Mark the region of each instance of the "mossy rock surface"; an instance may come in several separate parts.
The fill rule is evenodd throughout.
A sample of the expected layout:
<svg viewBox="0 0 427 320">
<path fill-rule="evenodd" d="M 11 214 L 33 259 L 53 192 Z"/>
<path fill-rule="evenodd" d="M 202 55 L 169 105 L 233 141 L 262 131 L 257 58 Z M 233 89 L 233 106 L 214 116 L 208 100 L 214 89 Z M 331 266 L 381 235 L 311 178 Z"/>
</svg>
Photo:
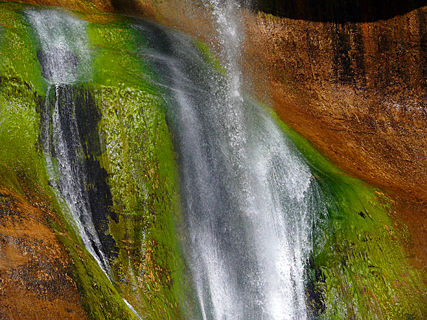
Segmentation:
<svg viewBox="0 0 427 320">
<path fill-rule="evenodd" d="M 55 196 L 49 184 L 44 154 L 40 139 L 41 113 L 47 100 L 48 84 L 42 75 L 42 69 L 37 56 L 37 40 L 23 12 L 24 5 L 1 3 L 0 8 L 0 174 L 2 186 L 13 189 L 24 197 L 28 190 L 45 194 L 61 221 L 52 225 L 73 260 L 74 277 L 88 315 L 93 319 L 136 319 L 122 298 L 127 299 L 141 315 L 149 319 L 184 319 L 187 295 L 192 289 L 183 281 L 186 276 L 177 231 L 180 221 L 179 190 L 174 150 L 167 123 L 162 89 L 155 84 L 157 75 L 139 53 L 146 40 L 131 27 L 131 20 L 120 16 L 106 15 L 78 16 L 88 21 L 86 30 L 90 45 L 93 73 L 91 81 L 73 83 L 75 104 L 80 106 L 77 114 L 82 130 L 81 140 L 86 164 L 93 176 L 86 187 L 98 198 L 103 197 L 101 224 L 96 228 L 112 242 L 110 260 L 112 272 L 109 279 L 86 249 Z M 404 226 L 397 223 L 392 213 L 393 205 L 384 193 L 338 171 L 308 143 L 282 123 L 283 129 L 305 157 L 319 185 L 319 191 L 326 196 L 324 210 L 319 210 L 315 247 L 311 261 L 307 262 L 310 295 L 307 299 L 312 306 L 312 312 L 322 319 L 420 319 L 427 316 L 424 280 L 426 275 L 409 264 L 405 247 L 411 240 Z M 206 45 L 196 42 L 201 54 L 218 70 L 224 73 L 224 69 Z"/>
</svg>

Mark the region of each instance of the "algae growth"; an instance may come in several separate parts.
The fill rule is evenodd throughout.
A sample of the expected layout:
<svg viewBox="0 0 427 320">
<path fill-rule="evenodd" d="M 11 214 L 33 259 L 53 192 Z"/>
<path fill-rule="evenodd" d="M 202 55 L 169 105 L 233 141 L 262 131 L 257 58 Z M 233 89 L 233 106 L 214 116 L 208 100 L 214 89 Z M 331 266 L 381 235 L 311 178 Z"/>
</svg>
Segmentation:
<svg viewBox="0 0 427 320">
<path fill-rule="evenodd" d="M 138 56 L 139 46 L 144 46 L 144 39 L 125 23 L 118 21 L 107 26 L 100 24 L 92 24 L 89 28 L 90 36 L 96 52 L 94 65 L 98 66 L 94 78 L 94 90 L 102 115 L 99 125 L 99 131 L 105 144 L 105 151 L 100 161 L 107 170 L 113 198 L 113 209 L 118 215 L 118 221 L 110 221 L 111 232 L 119 248 L 119 257 L 114 264 L 115 273 L 128 284 L 126 289 L 119 281 L 117 282 L 130 302 L 133 298 L 142 312 L 154 319 L 163 318 L 178 319 L 180 315 L 179 292 L 183 286 L 181 278 L 182 266 L 175 225 L 178 221 L 178 195 L 174 154 L 166 121 L 160 88 L 154 86 L 153 71 Z M 114 68 L 113 73 L 107 68 Z"/>
<path fill-rule="evenodd" d="M 156 85 L 156 73 L 141 57 L 138 51 L 146 45 L 146 39 L 132 28 L 129 19 L 112 15 L 92 16 L 78 15 L 89 21 L 86 30 L 91 48 L 93 74 L 90 81 L 76 83 L 68 89 L 74 92 L 75 105 L 80 107 L 76 113 L 82 132 L 81 140 L 86 164 L 94 175 L 86 187 L 87 191 L 103 197 L 102 218 L 97 228 L 110 239 L 111 282 L 84 246 L 78 234 L 61 208 L 49 183 L 45 167 L 45 157 L 40 141 L 41 111 L 47 99 L 48 84 L 42 75 L 42 69 L 37 56 L 38 42 L 23 13 L 27 6 L 3 3 L 0 7 L 0 75 L 1 79 L 0 102 L 0 168 L 1 184 L 24 195 L 23 187 L 37 190 L 50 197 L 52 206 L 61 218 L 61 223 L 51 223 L 73 260 L 74 276 L 88 315 L 93 319 L 136 319 L 122 298 L 126 298 L 143 317 L 150 319 L 178 319 L 184 317 L 187 295 L 191 290 L 188 283 L 184 283 L 185 269 L 179 244 L 179 194 L 174 151 L 167 123 L 162 89 Z M 319 193 L 326 197 L 323 211 L 320 207 L 315 232 L 315 247 L 311 261 L 307 261 L 307 302 L 312 305 L 312 312 L 321 319 L 391 319 L 420 318 L 426 315 L 424 275 L 408 264 L 404 245 L 410 240 L 403 226 L 397 225 L 392 215 L 392 204 L 383 193 L 339 172 L 306 141 L 281 123 L 282 128 L 307 160 L 319 186 Z M 223 74 L 223 68 L 207 46 L 196 41 L 196 45 L 207 62 Z"/>
<path fill-rule="evenodd" d="M 308 300 L 312 307 L 312 312 L 321 319 L 421 319 L 427 315 L 426 298 L 425 273 L 410 265 L 407 253 L 405 249 L 410 241 L 410 237 L 405 226 L 394 217 L 392 204 L 385 193 L 359 180 L 348 176 L 338 170 L 307 141 L 279 120 L 276 115 L 277 121 L 307 160 L 325 198 L 326 212 L 320 211 L 315 229 L 315 244 L 312 261 L 308 262 L 310 280 L 315 287 L 308 295 Z"/>
<path fill-rule="evenodd" d="M 1 36 L 2 44 L 1 57 L 0 142 L 2 146 L 0 153 L 3 183 L 20 191 L 22 185 L 40 187 L 52 200 L 52 205 L 62 217 L 60 224 L 51 222 L 73 260 L 74 276 L 88 315 L 93 319 L 132 319 L 137 318 L 121 297 L 126 297 L 145 318 L 180 318 L 176 291 L 180 286 L 180 261 L 174 228 L 177 196 L 174 158 L 158 89 L 140 79 L 148 71 L 139 59 L 135 58 L 135 49 L 129 39 L 131 31 L 122 18 L 104 15 L 101 20 L 105 23 L 89 24 L 87 31 L 91 41 L 96 71 L 92 81 L 78 82 L 63 89 L 72 92 L 78 120 L 86 166 L 91 175 L 85 188 L 88 192 L 105 198 L 103 219 L 97 228 L 114 239 L 113 249 L 117 255 L 111 254 L 112 275 L 110 281 L 84 246 L 70 219 L 56 200 L 48 181 L 41 139 L 41 127 L 42 110 L 47 100 L 56 100 L 55 96 L 46 96 L 48 84 L 42 76 L 42 68 L 37 55 L 40 45 L 29 25 L 23 12 L 27 7 L 22 5 L 2 4 Z M 36 10 L 50 10 L 37 7 Z M 128 73 L 131 69 L 137 73 Z"/>
</svg>

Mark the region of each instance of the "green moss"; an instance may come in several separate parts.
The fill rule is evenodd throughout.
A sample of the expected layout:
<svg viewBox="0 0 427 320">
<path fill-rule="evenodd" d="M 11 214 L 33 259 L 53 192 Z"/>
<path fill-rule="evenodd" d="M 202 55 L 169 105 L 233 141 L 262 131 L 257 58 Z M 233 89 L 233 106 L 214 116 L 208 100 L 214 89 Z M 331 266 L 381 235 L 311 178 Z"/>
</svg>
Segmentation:
<svg viewBox="0 0 427 320">
<path fill-rule="evenodd" d="M 99 160 L 109 174 L 109 182 L 113 199 L 113 209 L 118 215 L 118 221 L 110 221 L 110 230 L 119 248 L 118 258 L 113 264 L 115 283 L 126 297 L 139 312 L 150 319 L 179 319 L 181 314 L 179 301 L 182 282 L 180 272 L 182 265 L 175 228 L 178 209 L 177 204 L 177 184 L 173 150 L 166 122 L 160 90 L 152 84 L 154 75 L 149 66 L 145 65 L 138 54 L 139 46 L 145 46 L 145 40 L 126 25 L 126 20 L 107 25 L 93 23 L 89 27 L 90 38 L 96 52 L 95 61 L 94 89 L 102 115 L 99 128 L 105 147 L 105 152 Z"/>
<path fill-rule="evenodd" d="M 132 48 L 132 42 L 131 31 L 124 23 L 124 21 L 116 21 L 107 25 L 103 24 L 90 24 L 88 31 L 91 41 L 95 51 L 94 72 L 94 82 L 108 86 L 114 86 L 123 85 L 126 81 L 126 85 L 131 87 L 137 85 L 141 74 L 139 73 L 140 69 L 137 57 L 129 52 Z"/>
<path fill-rule="evenodd" d="M 36 49 L 33 44 L 32 38 L 33 32 L 23 14 L 23 10 L 27 7 L 25 5 L 13 3 L 0 3 L 0 32 L 1 36 L 0 53 L 0 71 L 9 79 L 17 78 L 22 80 L 35 91 L 40 94 L 46 90 L 47 86 L 44 80 L 40 77 L 41 69 L 36 56 Z"/>
<path fill-rule="evenodd" d="M 201 54 L 204 58 L 206 62 L 210 64 L 224 76 L 228 73 L 227 72 L 224 66 L 223 66 L 221 62 L 215 55 L 207 44 L 203 42 L 198 40 L 194 40 L 195 45 L 199 50 Z"/>
<path fill-rule="evenodd" d="M 20 13 L 9 9 L 16 5 L 0 4 L 0 88 L 0 146 L 0 164 L 8 173 L 3 181 L 14 181 L 15 190 L 19 191 L 13 174 L 23 183 L 27 183 L 27 187 L 47 186 L 47 179 L 44 167 L 44 162 L 38 147 L 39 126 L 40 114 L 36 111 L 40 109 L 43 98 L 38 96 L 38 90 L 43 87 L 43 83 L 36 75 L 40 73 L 39 67 L 33 58 L 35 54 L 31 41 L 29 27 Z"/>
<path fill-rule="evenodd" d="M 47 181 L 44 169 L 44 164 L 40 153 L 37 149 L 39 130 L 38 125 L 40 116 L 36 111 L 37 105 L 34 99 L 34 92 L 30 89 L 28 89 L 24 81 L 15 79 L 10 80 L 3 77 L 2 84 L 3 87 L 0 93 L 0 146 L 0 164 L 7 167 L 12 170 L 15 174 L 25 178 L 31 185 L 46 185 Z"/>
<path fill-rule="evenodd" d="M 359 180 L 349 177 L 338 170 L 302 137 L 297 134 L 273 115 L 282 128 L 304 156 L 317 180 L 323 195 L 327 212 L 319 211 L 319 217 L 315 232 L 316 244 L 313 256 L 314 263 L 310 275 L 313 280 L 317 271 L 316 291 L 323 296 L 325 309 L 320 319 L 405 319 L 405 314 L 414 315 L 417 319 L 427 315 L 425 287 L 422 280 L 427 277 L 424 273 L 409 264 L 405 247 L 410 241 L 407 229 L 392 216 L 392 204 L 386 195 L 380 190 L 373 188 Z M 321 270 L 322 276 L 318 277 Z"/>
<path fill-rule="evenodd" d="M 60 239 L 68 249 L 74 263 L 73 268 L 76 272 L 74 278 L 77 282 L 78 288 L 82 296 L 82 301 L 90 319 L 137 319 L 125 304 L 121 296 L 113 285 L 108 279 L 91 255 L 86 251 L 78 236 L 74 234 L 73 236 L 61 236 Z"/>
</svg>

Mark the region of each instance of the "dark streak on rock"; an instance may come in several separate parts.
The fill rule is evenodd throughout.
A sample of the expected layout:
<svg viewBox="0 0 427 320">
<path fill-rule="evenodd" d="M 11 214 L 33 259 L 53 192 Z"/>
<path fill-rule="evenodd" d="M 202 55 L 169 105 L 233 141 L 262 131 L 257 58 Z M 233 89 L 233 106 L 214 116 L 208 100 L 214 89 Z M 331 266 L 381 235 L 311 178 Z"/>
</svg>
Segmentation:
<svg viewBox="0 0 427 320">
<path fill-rule="evenodd" d="M 404 14 L 421 7 L 427 5 L 427 0 L 408 0 L 404 1 L 394 0 L 375 1 L 373 0 L 293 0 L 289 1 L 275 0 L 257 0 L 254 9 L 273 14 L 282 17 L 298 20 L 344 23 L 349 22 L 369 22 L 389 19 Z"/>
</svg>

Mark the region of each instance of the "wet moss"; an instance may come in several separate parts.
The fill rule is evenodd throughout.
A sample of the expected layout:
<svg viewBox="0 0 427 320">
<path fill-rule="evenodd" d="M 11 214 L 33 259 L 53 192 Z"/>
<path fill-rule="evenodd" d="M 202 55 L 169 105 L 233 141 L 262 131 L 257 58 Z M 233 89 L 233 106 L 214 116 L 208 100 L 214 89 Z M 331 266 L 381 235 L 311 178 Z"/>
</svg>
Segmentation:
<svg viewBox="0 0 427 320">
<path fill-rule="evenodd" d="M 76 272 L 73 276 L 77 284 L 80 293 L 82 297 L 82 301 L 85 308 L 90 319 L 138 319 L 129 309 L 125 304 L 121 296 L 113 285 L 108 279 L 91 255 L 86 251 L 78 236 L 69 234 L 68 236 L 61 236 L 60 239 L 69 251 L 71 257 L 73 261 L 73 268 Z"/>
<path fill-rule="evenodd" d="M 426 277 L 425 273 L 411 265 L 405 249 L 411 240 L 406 227 L 393 216 L 393 205 L 385 193 L 368 185 L 361 181 L 348 176 L 338 170 L 303 138 L 294 132 L 276 117 L 282 128 L 307 160 L 316 179 L 325 200 L 326 213 L 319 211 L 315 232 L 315 244 L 309 276 L 313 291 L 321 295 L 321 303 L 318 296 L 308 300 L 315 304 L 312 311 L 318 314 L 320 319 L 404 319 L 407 313 L 421 319 L 427 315 L 425 285 L 423 281 Z"/>
<path fill-rule="evenodd" d="M 195 46 L 199 49 L 201 54 L 205 59 L 206 62 L 211 65 L 224 76 L 226 75 L 226 70 L 219 60 L 212 51 L 207 44 L 201 41 L 197 40 L 194 41 Z"/>
<path fill-rule="evenodd" d="M 47 87 L 46 83 L 39 78 L 41 70 L 40 66 L 36 60 L 36 48 L 34 47 L 32 39 L 33 33 L 27 21 L 23 15 L 23 11 L 27 6 L 15 3 L 0 3 L 0 55 L 0 70 L 5 77 L 11 79 L 21 79 L 23 84 L 42 96 Z"/>
<path fill-rule="evenodd" d="M 0 163 L 9 174 L 4 174 L 10 178 L 5 180 L 25 179 L 25 182 L 34 187 L 47 185 L 47 179 L 44 169 L 44 165 L 38 149 L 38 140 L 39 130 L 38 125 L 40 118 L 39 111 L 43 98 L 39 96 L 39 91 L 43 86 L 43 82 L 35 76 L 39 71 L 39 67 L 32 57 L 34 56 L 34 49 L 32 49 L 29 26 L 19 12 L 10 9 L 18 6 L 11 4 L 0 4 L 0 130 Z M 15 190 L 18 191 L 16 182 L 14 182 Z"/>
<path fill-rule="evenodd" d="M 79 91 L 82 137 L 87 164 L 94 176 L 91 180 L 99 187 L 103 187 L 102 195 L 112 195 L 103 201 L 99 211 L 111 213 L 101 231 L 114 239 L 117 246 L 116 256 L 112 257 L 113 285 L 87 251 L 66 217 L 62 216 L 62 224 L 53 225 L 74 261 L 74 276 L 88 313 L 92 319 L 130 319 L 135 318 L 122 299 L 123 295 L 148 319 L 178 319 L 183 317 L 182 310 L 187 290 L 184 280 L 184 269 L 176 232 L 180 221 L 175 156 L 165 115 L 161 89 L 157 87 L 154 72 L 142 61 L 138 50 L 144 47 L 144 39 L 136 35 L 125 19 L 107 15 L 103 18 L 110 23 L 89 23 L 88 32 L 93 48 L 95 72 L 92 83 L 84 85 Z M 315 248 L 308 273 L 315 312 L 320 319 L 365 319 L 376 318 L 411 319 L 426 316 L 424 274 L 409 264 L 404 247 L 411 240 L 405 228 L 394 219 L 392 203 L 383 192 L 339 172 L 306 141 L 282 124 L 282 128 L 306 158 L 318 183 L 321 193 L 326 195 L 325 212 L 320 210 L 316 231 Z M 50 197 L 57 212 L 62 212 L 48 184 L 44 160 L 39 141 L 40 112 L 47 86 L 37 59 L 36 47 L 31 38 L 32 33 L 21 13 L 22 5 L 1 4 L 0 19 L 1 48 L 0 135 L 0 182 L 24 194 L 23 186 L 38 186 Z M 205 45 L 198 43 L 198 47 L 215 68 L 221 70 L 221 66 Z M 93 198 L 100 198 L 95 191 Z"/>
<path fill-rule="evenodd" d="M 113 198 L 113 209 L 118 215 L 118 221 L 110 221 L 110 231 L 119 247 L 118 257 L 113 266 L 116 284 L 140 313 L 151 319 L 167 318 L 172 319 L 179 319 L 181 313 L 179 299 L 182 282 L 180 273 L 182 268 L 180 252 L 176 235 L 175 224 L 178 217 L 176 173 L 173 150 L 165 117 L 161 90 L 154 83 L 154 75 L 149 66 L 144 64 L 138 52 L 145 44 L 145 40 L 137 35 L 123 20 L 107 26 L 102 24 L 93 24 L 89 27 L 92 43 L 96 51 L 94 85 L 97 101 L 102 113 L 99 130 L 104 143 L 104 152 L 100 160 L 109 175 L 109 181 Z"/>
</svg>

